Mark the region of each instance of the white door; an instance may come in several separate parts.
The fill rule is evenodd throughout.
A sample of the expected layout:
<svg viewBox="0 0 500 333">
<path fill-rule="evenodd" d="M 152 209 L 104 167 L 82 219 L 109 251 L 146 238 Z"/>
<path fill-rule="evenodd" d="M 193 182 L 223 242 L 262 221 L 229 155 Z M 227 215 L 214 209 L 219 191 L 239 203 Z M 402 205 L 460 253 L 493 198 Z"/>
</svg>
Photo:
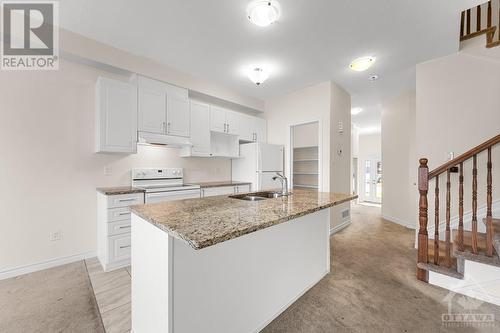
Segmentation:
<svg viewBox="0 0 500 333">
<path fill-rule="evenodd" d="M 138 82 L 138 117 L 139 121 L 138 130 L 147 132 L 164 134 L 166 130 L 166 113 L 167 109 L 166 86 L 164 83 L 154 80 L 142 77 L 139 77 Z"/>
<path fill-rule="evenodd" d="M 244 114 L 239 114 L 238 117 L 239 117 L 238 122 L 238 129 L 239 139 L 245 141 L 254 141 L 255 136 L 254 125 L 254 118 L 246 115 Z"/>
<path fill-rule="evenodd" d="M 267 135 L 266 120 L 260 118 L 254 117 L 254 121 L 255 141 L 262 143 L 266 143 L 267 141 Z"/>
<path fill-rule="evenodd" d="M 279 179 L 273 180 L 272 178 L 276 176 L 276 172 L 259 172 L 258 175 L 258 187 L 257 191 L 272 190 L 280 189 L 280 191 L 282 187 L 281 182 Z"/>
<path fill-rule="evenodd" d="M 258 171 L 269 172 L 283 172 L 283 153 L 284 147 L 280 145 L 262 144 L 258 144 Z"/>
<path fill-rule="evenodd" d="M 97 148 L 97 152 L 135 153 L 137 148 L 136 144 L 137 132 L 137 89 L 135 85 L 125 82 L 102 78 L 99 78 L 96 88 L 97 114 L 99 126 L 98 130 Z"/>
<path fill-rule="evenodd" d="M 226 110 L 217 107 L 211 106 L 210 107 L 210 130 L 218 132 L 225 133 L 226 127 Z"/>
<path fill-rule="evenodd" d="M 363 175 L 363 183 L 364 187 L 363 192 L 364 201 L 372 202 L 377 203 L 381 203 L 382 197 L 382 161 L 378 158 L 374 158 L 372 159 L 365 159 L 363 166 L 364 170 Z"/>
<path fill-rule="evenodd" d="M 167 97 L 167 133 L 171 135 L 189 137 L 190 118 L 189 105 L 189 100 L 180 97 L 173 94 L 171 96 L 170 93 Z"/>
<path fill-rule="evenodd" d="M 240 118 L 238 113 L 230 111 L 226 111 L 226 131 L 227 133 L 237 135 L 239 132 L 239 118 Z"/>
</svg>

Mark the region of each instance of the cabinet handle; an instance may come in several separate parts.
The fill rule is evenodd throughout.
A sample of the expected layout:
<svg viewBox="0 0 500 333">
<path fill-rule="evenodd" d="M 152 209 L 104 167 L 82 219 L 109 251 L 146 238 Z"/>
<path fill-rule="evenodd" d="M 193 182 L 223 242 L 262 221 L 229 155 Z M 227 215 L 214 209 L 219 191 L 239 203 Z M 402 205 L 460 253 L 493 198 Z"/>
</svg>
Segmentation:
<svg viewBox="0 0 500 333">
<path fill-rule="evenodd" d="M 227 133 L 229 133 L 229 124 L 227 124 Z"/>
<path fill-rule="evenodd" d="M 119 229 L 127 229 L 131 228 L 131 226 L 120 226 Z"/>
<path fill-rule="evenodd" d="M 129 245 L 125 246 L 120 246 L 120 249 L 130 248 L 131 246 L 132 245 Z"/>
<path fill-rule="evenodd" d="M 162 132 L 165 133 L 166 133 L 166 123 L 164 122 L 162 122 Z"/>
<path fill-rule="evenodd" d="M 227 130 L 227 124 L 224 124 L 224 131 L 226 134 Z"/>
<path fill-rule="evenodd" d="M 119 213 L 119 216 L 129 215 L 132 213 L 130 212 L 123 212 Z"/>
<path fill-rule="evenodd" d="M 137 199 L 133 198 L 129 198 L 131 199 L 120 199 L 117 201 L 122 202 L 127 202 L 134 201 Z"/>
<path fill-rule="evenodd" d="M 167 133 L 171 132 L 170 131 L 170 127 L 171 123 L 169 121 L 167 124 Z"/>
</svg>

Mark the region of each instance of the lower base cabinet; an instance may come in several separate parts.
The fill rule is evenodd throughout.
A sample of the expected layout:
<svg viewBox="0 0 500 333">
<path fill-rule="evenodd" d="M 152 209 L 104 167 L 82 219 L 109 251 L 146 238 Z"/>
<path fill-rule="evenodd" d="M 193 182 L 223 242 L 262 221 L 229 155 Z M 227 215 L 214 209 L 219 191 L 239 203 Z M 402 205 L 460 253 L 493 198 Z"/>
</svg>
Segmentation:
<svg viewBox="0 0 500 333">
<path fill-rule="evenodd" d="M 201 195 L 202 197 L 206 197 L 222 195 L 232 195 L 240 193 L 245 193 L 250 192 L 250 185 L 248 184 L 244 184 L 246 185 L 228 186 L 213 187 L 203 188 L 201 190 Z"/>
<path fill-rule="evenodd" d="M 97 194 L 98 212 L 98 258 L 102 266 L 104 271 L 109 271 L 130 265 L 131 257 L 131 214 L 128 206 L 144 203 L 144 193 L 139 193 L 116 195 L 106 195 L 99 193 Z"/>
</svg>

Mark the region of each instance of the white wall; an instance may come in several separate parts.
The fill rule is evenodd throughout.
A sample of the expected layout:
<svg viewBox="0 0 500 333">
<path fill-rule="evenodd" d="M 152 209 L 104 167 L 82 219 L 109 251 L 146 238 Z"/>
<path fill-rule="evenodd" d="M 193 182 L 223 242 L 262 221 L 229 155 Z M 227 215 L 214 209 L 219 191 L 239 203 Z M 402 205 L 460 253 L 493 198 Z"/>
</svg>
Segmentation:
<svg viewBox="0 0 500 333">
<path fill-rule="evenodd" d="M 382 118 L 382 138 L 383 184 L 382 213 L 383 217 L 388 220 L 411 228 L 415 227 L 416 220 L 415 219 L 416 205 L 414 199 L 416 194 L 412 193 L 417 190 L 415 185 L 416 169 L 418 166 L 418 160 L 415 156 L 414 148 L 415 144 L 415 91 L 407 91 L 383 103 Z"/>
<path fill-rule="evenodd" d="M 359 201 L 362 202 L 366 200 L 365 196 L 364 181 L 365 161 L 368 159 L 381 159 L 381 133 L 375 133 L 373 134 L 363 134 L 359 135 L 358 142 L 358 181 L 359 197 Z M 383 174 L 385 171 L 383 165 Z"/>
<path fill-rule="evenodd" d="M 290 169 L 290 126 L 318 120 L 320 124 L 319 133 L 321 150 L 320 154 L 321 164 L 320 191 L 350 193 L 351 129 L 350 106 L 351 100 L 349 94 L 332 82 L 325 82 L 281 97 L 266 101 L 266 108 L 263 116 L 268 122 L 268 142 L 285 145 L 286 168 L 288 173 Z M 337 207 L 333 210 L 331 226 L 333 228 L 341 223 L 340 212 L 351 204 L 347 203 Z M 343 122 L 344 131 L 341 135 L 337 129 L 339 120 Z M 342 155 L 337 154 L 338 149 L 342 149 Z"/>
<path fill-rule="evenodd" d="M 2 208 L 0 212 L 0 272 L 17 267 L 68 256 L 92 253 L 96 248 L 96 199 L 95 188 L 99 186 L 130 185 L 130 169 L 137 167 L 184 167 L 186 181 L 230 180 L 230 162 L 226 160 L 200 159 L 183 159 L 178 157 L 178 151 L 172 148 L 139 146 L 137 155 L 94 154 L 94 86 L 98 75 L 103 74 L 92 68 L 69 62 L 63 61 L 58 72 L 3 72 L 0 76 L 0 96 L 2 120 L 0 124 L 0 146 L 2 153 L 2 160 L 0 164 L 0 200 Z M 62 231 L 62 241 L 49 242 L 49 232 Z M 104 166 L 111 167 L 112 175 L 104 176 Z"/>
<path fill-rule="evenodd" d="M 429 158 L 429 166 L 431 170 L 447 161 L 448 152 L 454 152 L 457 156 L 500 133 L 500 62 L 460 52 L 455 54 L 417 65 L 416 118 L 416 156 Z M 480 209 L 485 203 L 486 191 L 486 157 L 484 153 L 478 156 L 478 201 Z M 500 178 L 500 147 L 493 148 L 493 199 L 498 206 L 500 202 L 500 186 L 495 186 Z M 464 190 L 464 202 L 465 212 L 470 211 L 471 203 L 471 162 L 464 164 L 465 185 Z M 451 207 L 452 217 L 458 214 L 457 195 L 458 174 L 451 174 L 452 196 Z M 445 176 L 440 176 L 441 198 L 441 223 L 444 219 L 444 210 Z M 434 182 L 431 182 L 429 190 L 429 216 L 433 216 L 434 208 Z M 433 224 L 433 219 L 429 218 L 429 224 Z M 414 171 L 417 166 L 414 161 Z"/>
<path fill-rule="evenodd" d="M 331 82 L 325 82 L 320 84 L 297 91 L 287 95 L 266 101 L 265 111 L 263 115 L 267 122 L 268 142 L 274 144 L 281 144 L 285 145 L 286 172 L 288 173 L 290 169 L 290 126 L 313 121 L 320 121 L 320 126 L 319 133 L 321 149 L 320 156 L 321 161 L 320 170 L 321 177 L 320 186 L 320 191 L 330 191 L 330 106 Z"/>
</svg>

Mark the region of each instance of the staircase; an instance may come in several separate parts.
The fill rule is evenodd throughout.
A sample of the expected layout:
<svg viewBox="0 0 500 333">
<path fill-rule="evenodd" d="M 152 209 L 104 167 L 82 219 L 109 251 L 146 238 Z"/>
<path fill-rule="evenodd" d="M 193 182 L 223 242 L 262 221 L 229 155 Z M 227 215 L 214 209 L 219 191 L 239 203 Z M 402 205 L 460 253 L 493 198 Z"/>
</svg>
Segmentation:
<svg viewBox="0 0 500 333">
<path fill-rule="evenodd" d="M 419 203 L 419 217 L 417 278 L 422 281 L 429 282 L 429 272 L 433 272 L 457 279 L 463 279 L 465 263 L 471 261 L 495 267 L 500 268 L 500 216 L 494 217 L 492 207 L 493 200 L 492 151 L 495 146 L 500 145 L 500 134 L 433 170 L 429 172 L 427 158 L 420 159 L 420 165 L 418 173 Z M 486 178 L 486 188 L 480 189 L 486 193 L 485 199 L 486 203 L 485 217 L 478 222 L 478 157 L 486 159 L 486 167 L 485 174 Z M 464 164 L 471 165 L 472 176 L 467 178 L 471 183 L 471 199 L 470 230 L 464 230 Z M 457 179 L 458 184 L 454 184 L 454 188 L 458 188 L 458 224 L 456 229 L 451 230 L 451 199 L 452 177 L 453 173 L 458 173 Z M 429 239 L 428 230 L 428 193 L 430 184 L 434 186 L 434 225 L 429 227 L 434 229 L 433 239 Z M 440 178 L 446 180 L 445 211 L 445 227 L 444 234 L 440 234 Z M 484 223 L 486 233 L 478 232 L 478 223 Z M 496 184 L 500 184 L 497 180 Z"/>
<path fill-rule="evenodd" d="M 500 0 L 493 0 L 466 10 L 461 13 L 460 37 L 460 41 L 463 41 L 483 35 L 486 35 L 486 47 L 491 48 L 500 45 L 500 33 L 499 29 L 500 19 Z"/>
</svg>

